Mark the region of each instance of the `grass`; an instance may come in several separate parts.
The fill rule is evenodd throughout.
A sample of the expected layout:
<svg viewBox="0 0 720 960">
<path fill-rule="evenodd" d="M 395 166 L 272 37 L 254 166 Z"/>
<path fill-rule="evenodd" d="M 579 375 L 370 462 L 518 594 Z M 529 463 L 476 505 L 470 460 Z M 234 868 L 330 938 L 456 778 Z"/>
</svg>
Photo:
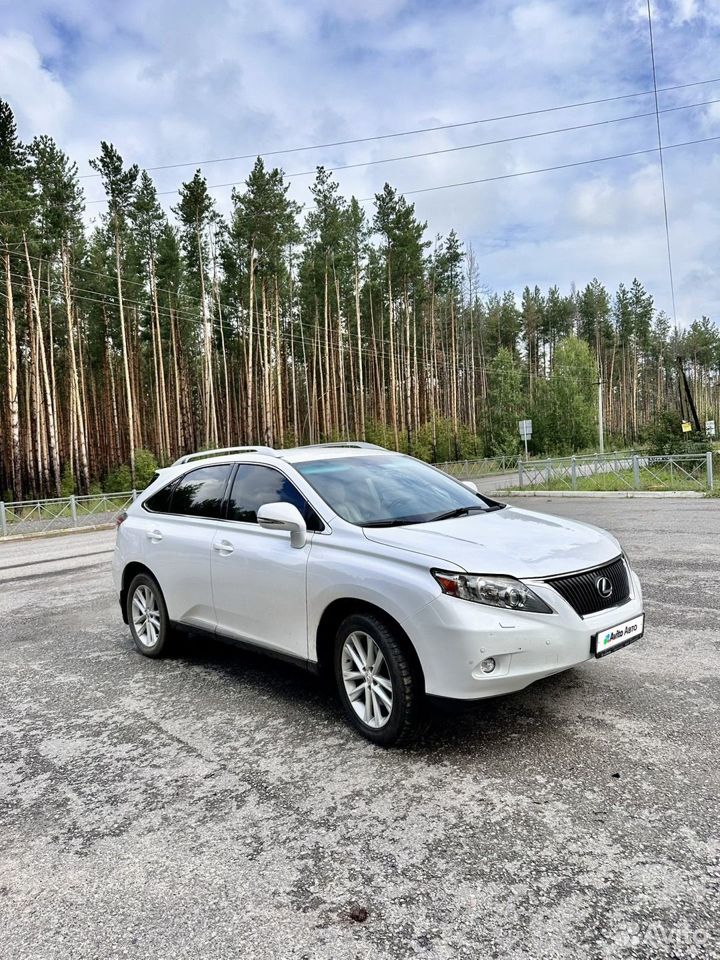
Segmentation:
<svg viewBox="0 0 720 960">
<path fill-rule="evenodd" d="M 31 506 L 16 510 L 6 507 L 5 517 L 8 528 L 14 525 L 29 521 L 48 522 L 60 519 L 67 519 L 69 525 L 72 524 L 72 513 L 70 505 L 67 500 L 54 503 L 42 502 L 39 509 Z M 76 514 L 79 521 L 87 516 L 100 515 L 120 511 L 127 503 L 127 497 L 118 497 L 109 494 L 104 496 L 104 501 L 99 508 L 98 503 L 100 496 L 89 501 L 76 501 Z"/>
<path fill-rule="evenodd" d="M 676 468 L 671 470 L 665 467 L 654 468 L 640 468 L 640 483 L 639 490 L 656 492 L 667 491 L 695 491 L 703 493 L 709 493 L 704 472 L 695 480 L 688 477 Z M 611 472 L 602 472 L 587 476 L 577 476 L 575 490 L 580 491 L 618 491 L 627 492 L 635 489 L 633 469 L 629 468 Z M 530 484 L 524 484 L 524 488 L 539 490 L 569 490 L 573 489 L 569 470 L 567 474 L 551 476 L 549 483 L 541 482 Z"/>
</svg>

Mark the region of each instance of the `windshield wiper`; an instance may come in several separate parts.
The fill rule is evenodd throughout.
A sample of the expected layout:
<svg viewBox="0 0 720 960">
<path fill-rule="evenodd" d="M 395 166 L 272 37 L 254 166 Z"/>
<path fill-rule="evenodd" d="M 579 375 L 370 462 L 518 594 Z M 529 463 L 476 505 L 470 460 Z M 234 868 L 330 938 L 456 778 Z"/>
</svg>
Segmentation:
<svg viewBox="0 0 720 960">
<path fill-rule="evenodd" d="M 470 506 L 463 506 L 431 518 L 427 522 L 432 522 L 460 517 L 468 514 L 472 511 L 478 510 L 486 513 L 490 509 L 494 509 L 493 507 L 489 507 L 476 505 Z"/>
<path fill-rule="evenodd" d="M 363 527 L 369 527 L 373 528 L 382 527 L 389 527 L 414 524 L 420 523 L 421 521 L 411 517 L 399 518 L 394 518 L 390 519 L 364 523 L 360 524 Z"/>
</svg>

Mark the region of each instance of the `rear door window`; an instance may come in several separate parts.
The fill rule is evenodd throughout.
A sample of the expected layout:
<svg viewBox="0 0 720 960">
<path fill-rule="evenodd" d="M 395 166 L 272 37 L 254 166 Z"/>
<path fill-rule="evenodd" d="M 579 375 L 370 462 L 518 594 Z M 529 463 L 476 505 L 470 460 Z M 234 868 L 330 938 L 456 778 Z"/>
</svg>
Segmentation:
<svg viewBox="0 0 720 960">
<path fill-rule="evenodd" d="M 230 464 L 201 467 L 183 476 L 173 489 L 169 513 L 218 519 L 222 517 L 225 490 L 232 468 Z"/>
</svg>

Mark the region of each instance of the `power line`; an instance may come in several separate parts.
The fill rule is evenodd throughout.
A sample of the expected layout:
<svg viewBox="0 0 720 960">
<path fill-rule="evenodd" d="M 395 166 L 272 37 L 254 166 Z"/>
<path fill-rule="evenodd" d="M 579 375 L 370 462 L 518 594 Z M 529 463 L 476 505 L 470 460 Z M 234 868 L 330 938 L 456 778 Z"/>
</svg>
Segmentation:
<svg viewBox="0 0 720 960">
<path fill-rule="evenodd" d="M 562 133 L 597 127 L 620 122 L 650 117 L 657 117 L 657 113 L 669 113 L 719 103 L 720 98 L 705 101 L 599 121 L 525 134 L 467 145 L 447 148 L 338 166 L 332 168 L 331 172 L 444 154 L 542 137 Z M 634 156 L 650 152 L 659 148 L 651 150 L 638 151 L 548 167 L 499 176 L 401 192 L 405 194 L 419 193 L 456 186 L 462 186 L 545 172 L 598 162 Z M 245 181 L 234 181 L 223 183 L 206 185 L 208 190 L 214 190 L 241 185 Z M 711 141 L 718 138 L 706 138 L 662 147 L 662 150 Z M 285 179 L 307 176 L 315 173 L 317 169 L 284 174 Z M 84 201 L 85 206 L 107 203 L 107 197 Z M 158 197 L 178 194 L 176 189 L 155 192 Z M 0 214 L 9 214 L 19 212 L 26 212 L 22 208 L 0 210 Z M 368 202 L 374 197 L 362 198 L 359 202 Z"/>
<path fill-rule="evenodd" d="M 647 112 L 569 126 L 474 143 L 391 157 L 331 166 L 330 172 L 380 165 L 387 163 L 428 157 L 480 148 L 487 146 L 498 145 L 563 133 L 576 131 L 639 119 L 657 116 L 654 109 Z M 662 109 L 661 113 L 675 112 L 720 103 L 720 98 Z M 283 174 L 286 179 L 312 175 L 317 172 L 317 167 L 309 170 L 287 173 Z M 207 189 L 217 189 L 239 185 L 245 181 L 235 181 L 219 184 L 209 185 Z M 165 195 L 177 192 L 173 190 L 159 192 L 158 195 Z"/>
<path fill-rule="evenodd" d="M 406 191 L 402 191 L 402 195 L 410 195 L 510 179 L 548 172 L 615 160 L 657 153 L 659 149 L 655 147 L 642 150 L 573 162 L 525 171 L 519 171 L 512 173 L 454 183 L 438 185 Z M 720 141 L 720 135 L 712 137 L 677 143 L 663 146 L 664 150 L 712 142 Z M 73 265 L 73 270 L 91 275 L 107 277 L 102 273 Z M 142 285 L 141 281 L 128 279 L 124 282 Z M 360 202 L 374 201 L 374 197 L 361 198 Z M 12 255 L 21 256 L 21 252 L 9 251 Z M 175 295 L 173 291 L 159 290 L 170 295 Z M 32 258 L 42 262 L 42 258 Z"/>
<path fill-rule="evenodd" d="M 550 166 L 546 167 L 460 182 L 402 191 L 402 195 L 412 195 L 472 185 L 511 179 L 542 173 L 639 156 L 657 153 L 659 148 L 655 147 L 642 150 Z M 712 137 L 677 143 L 663 146 L 664 150 L 719 141 L 720 135 Z M 86 268 L 73 265 L 73 270 L 91 275 L 106 277 L 106 275 Z M 128 279 L 124 282 L 142 285 L 141 281 Z M 369 202 L 375 199 L 374 197 L 363 198 L 358 202 Z M 159 290 L 170 295 L 175 295 L 173 291 Z M 10 251 L 11 255 L 21 256 L 20 252 Z M 41 258 L 32 258 L 42 262 Z"/>
<path fill-rule="evenodd" d="M 593 164 L 657 153 L 659 148 L 655 147 L 646 149 L 584 160 L 495 176 L 408 190 L 398 191 L 402 196 L 406 196 L 472 185 L 499 181 Z M 681 142 L 663 146 L 664 151 L 676 148 L 712 142 L 720 140 L 720 136 L 715 136 L 694 140 Z M 359 202 L 371 202 L 375 197 L 360 198 Z"/>
<path fill-rule="evenodd" d="M 297 153 L 422 134 L 538 115 L 553 112 L 619 101 L 653 95 L 655 89 L 602 98 L 569 103 L 509 114 L 495 116 L 473 120 L 431 126 L 407 130 L 335 141 L 317 144 L 254 152 L 241 155 L 214 158 L 198 161 L 184 161 L 145 167 L 148 172 L 194 166 L 200 167 L 212 164 Z M 662 87 L 656 92 L 669 92 L 714 83 L 720 81 L 720 77 Z M 84 174 L 78 179 L 93 179 L 99 177 L 98 173 Z"/>
<path fill-rule="evenodd" d="M 652 24 L 651 2 L 647 0 L 647 9 L 654 95 L 660 172 L 661 177 L 664 217 L 668 264 L 673 314 L 673 321 L 677 326 L 677 318 L 672 259 L 668 213 L 665 174 L 664 168 L 663 145 L 661 131 L 655 58 Z"/>
</svg>

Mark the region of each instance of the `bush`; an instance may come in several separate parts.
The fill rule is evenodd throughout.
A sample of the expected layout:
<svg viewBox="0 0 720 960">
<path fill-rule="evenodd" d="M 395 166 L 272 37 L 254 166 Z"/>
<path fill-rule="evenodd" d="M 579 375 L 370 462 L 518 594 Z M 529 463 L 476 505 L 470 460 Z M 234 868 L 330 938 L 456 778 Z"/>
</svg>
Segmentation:
<svg viewBox="0 0 720 960">
<path fill-rule="evenodd" d="M 146 449 L 140 448 L 136 450 L 135 459 L 135 487 L 138 489 L 143 489 L 151 483 L 154 475 L 158 468 L 158 463 L 153 453 Z"/>
<path fill-rule="evenodd" d="M 123 464 L 111 469 L 106 475 L 103 487 L 106 493 L 126 492 L 134 488 L 140 490 L 148 486 L 152 481 L 154 475 L 158 468 L 157 460 L 152 452 L 142 448 L 138 448 L 135 455 L 135 483 L 133 483 L 129 464 Z"/>
<path fill-rule="evenodd" d="M 104 483 L 104 491 L 107 493 L 126 492 L 132 489 L 132 479 L 129 465 L 123 464 L 110 470 L 106 476 Z"/>
<path fill-rule="evenodd" d="M 75 480 L 69 463 L 67 463 L 62 470 L 60 488 L 60 497 L 67 498 L 76 493 L 76 489 Z"/>
<path fill-rule="evenodd" d="M 658 416 L 656 420 L 647 430 L 646 437 L 650 455 L 661 455 L 703 452 L 708 448 L 708 441 L 694 433 L 686 434 L 682 433 L 682 423 L 679 413 L 672 411 L 665 411 Z"/>
</svg>

